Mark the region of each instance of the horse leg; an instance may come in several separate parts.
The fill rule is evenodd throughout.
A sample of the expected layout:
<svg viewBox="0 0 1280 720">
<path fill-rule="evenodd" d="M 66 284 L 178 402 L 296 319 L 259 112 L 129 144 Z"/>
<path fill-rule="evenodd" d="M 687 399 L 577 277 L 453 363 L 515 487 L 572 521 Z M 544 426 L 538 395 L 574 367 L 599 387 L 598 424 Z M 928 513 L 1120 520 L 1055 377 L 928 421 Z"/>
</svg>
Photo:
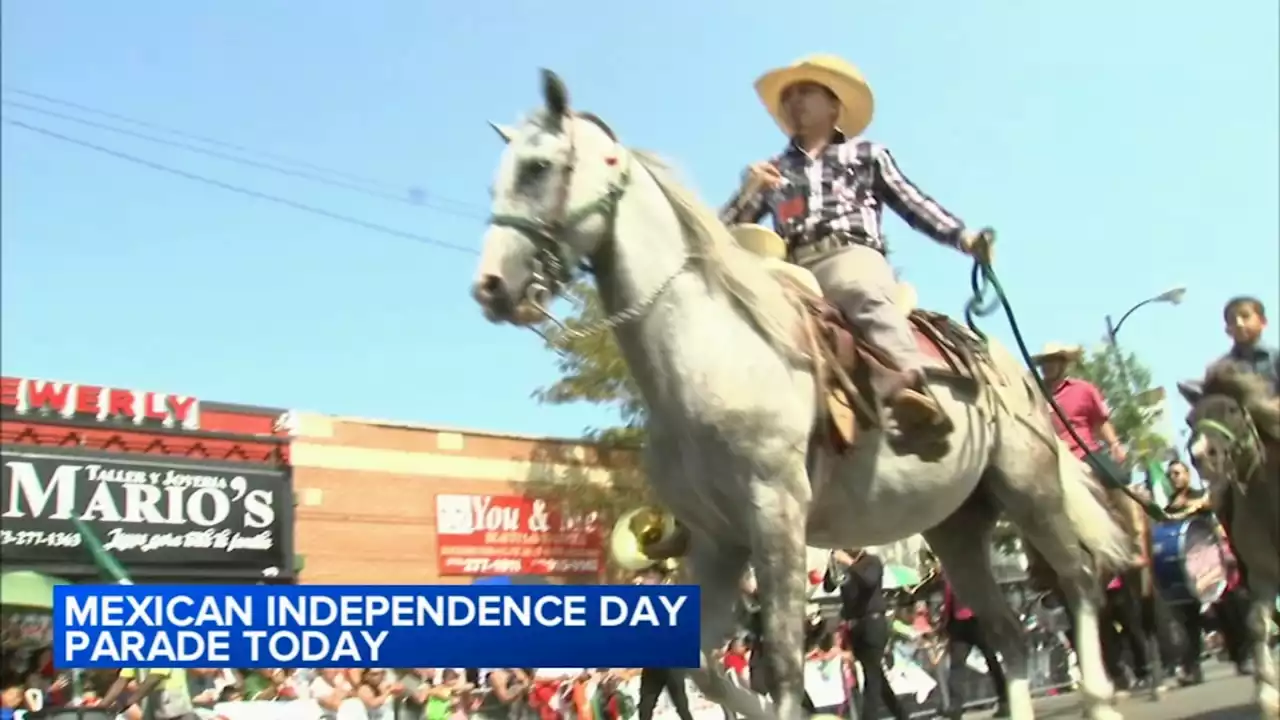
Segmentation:
<svg viewBox="0 0 1280 720">
<path fill-rule="evenodd" d="M 735 607 L 746 568 L 748 555 L 747 549 L 712 540 L 702 533 L 695 533 L 691 539 L 687 562 L 701 591 L 700 621 L 702 654 L 700 667 L 689 675 L 707 699 L 751 720 L 774 720 L 765 699 L 733 683 L 715 657 L 715 652 L 721 648 L 733 631 L 735 620 Z"/>
<path fill-rule="evenodd" d="M 802 460 L 773 478 L 757 477 L 752 481 L 751 492 L 755 513 L 752 531 L 753 547 L 751 562 L 756 575 L 764 635 L 762 647 L 770 673 L 768 689 L 781 720 L 797 720 L 802 717 L 804 628 L 807 580 L 805 574 L 806 546 L 805 542 L 808 481 Z"/>
<path fill-rule="evenodd" d="M 1080 672 L 1080 684 L 1085 716 L 1097 720 L 1122 717 L 1112 706 L 1115 690 L 1106 670 L 1101 649 L 1099 612 L 1102 588 L 1063 515 L 1049 511 L 1036 517 L 1019 519 L 1017 523 L 1025 538 L 1051 567 L 1074 619 L 1074 647 Z"/>
<path fill-rule="evenodd" d="M 1278 677 L 1276 661 L 1268 642 L 1268 624 L 1275 607 L 1278 588 L 1276 578 L 1247 577 L 1248 589 L 1251 596 L 1248 623 L 1253 645 L 1254 667 L 1257 700 L 1263 719 L 1274 719 L 1280 717 L 1280 681 Z"/>
<path fill-rule="evenodd" d="M 987 509 L 971 501 L 940 524 L 923 535 L 937 556 L 958 598 L 972 609 L 980 624 L 981 629 L 1000 655 L 1006 682 L 1001 691 L 1008 706 L 1011 720 L 1029 720 L 1035 717 L 1028 673 L 1028 651 L 1021 624 L 1006 599 L 991 569 L 990 535 L 995 521 Z"/>
</svg>

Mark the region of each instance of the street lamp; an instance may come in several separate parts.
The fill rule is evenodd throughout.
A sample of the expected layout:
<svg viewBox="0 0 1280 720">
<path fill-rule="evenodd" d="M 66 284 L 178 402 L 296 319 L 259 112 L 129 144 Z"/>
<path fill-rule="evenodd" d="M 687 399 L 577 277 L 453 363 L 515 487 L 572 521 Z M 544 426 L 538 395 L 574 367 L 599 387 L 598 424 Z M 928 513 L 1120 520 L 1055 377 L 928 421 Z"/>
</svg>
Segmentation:
<svg viewBox="0 0 1280 720">
<path fill-rule="evenodd" d="M 1110 315 L 1106 316 L 1108 343 L 1114 347 L 1116 346 L 1116 335 L 1125 321 L 1137 310 L 1147 305 L 1155 303 L 1168 303 L 1174 305 L 1180 304 L 1188 290 L 1184 287 L 1175 287 L 1138 303 L 1125 312 L 1118 321 L 1113 323 Z"/>
</svg>

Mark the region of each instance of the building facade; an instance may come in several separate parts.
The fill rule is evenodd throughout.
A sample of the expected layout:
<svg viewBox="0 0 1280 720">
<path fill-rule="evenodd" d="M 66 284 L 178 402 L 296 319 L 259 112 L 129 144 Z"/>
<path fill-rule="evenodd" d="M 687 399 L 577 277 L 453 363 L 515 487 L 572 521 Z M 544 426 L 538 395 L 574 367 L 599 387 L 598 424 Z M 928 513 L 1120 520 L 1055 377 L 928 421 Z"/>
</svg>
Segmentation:
<svg viewBox="0 0 1280 720">
<path fill-rule="evenodd" d="M 137 582 L 293 582 L 298 568 L 294 553 L 294 498 L 288 436 L 276 429 L 281 409 L 203 401 L 192 396 L 9 376 L 0 378 L 0 453 L 4 472 L 0 482 L 0 549 L 4 570 L 31 570 L 76 581 L 109 580 L 88 536 L 96 539 Z"/>
<path fill-rule="evenodd" d="M 280 424 L 289 437 L 297 500 L 295 536 L 299 553 L 306 557 L 305 583 L 382 584 L 467 583 L 494 576 L 535 578 L 547 582 L 594 582 L 602 575 L 605 530 L 590 518 L 566 518 L 528 492 L 530 480 L 554 472 L 585 472 L 592 481 L 608 482 L 609 473 L 590 448 L 571 441 L 444 429 L 403 423 L 292 412 Z"/>
</svg>

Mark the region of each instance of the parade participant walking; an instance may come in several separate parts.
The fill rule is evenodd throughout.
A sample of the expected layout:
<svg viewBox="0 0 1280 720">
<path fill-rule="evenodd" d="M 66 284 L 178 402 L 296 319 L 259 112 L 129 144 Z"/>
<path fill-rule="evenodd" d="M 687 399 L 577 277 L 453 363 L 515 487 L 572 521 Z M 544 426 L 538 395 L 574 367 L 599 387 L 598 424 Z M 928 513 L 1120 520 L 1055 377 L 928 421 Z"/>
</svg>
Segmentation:
<svg viewBox="0 0 1280 720">
<path fill-rule="evenodd" d="M 813 271 L 825 295 L 870 342 L 892 357 L 900 373 L 897 380 L 877 389 L 889 406 L 900 434 L 923 430 L 940 436 L 951 432 L 951 423 L 923 383 L 924 360 L 903 313 L 893 306 L 897 283 L 887 259 L 881 217 L 884 206 L 890 207 L 913 227 L 940 242 L 989 261 L 990 248 L 985 234 L 971 231 L 906 178 L 885 146 L 858 137 L 873 119 L 873 95 L 858 69 L 838 57 L 818 54 L 765 74 L 755 83 L 759 97 L 791 142 L 779 156 L 749 166 L 742 187 L 720 213 L 726 224 L 754 223 L 771 214 L 775 229 L 788 245 L 788 259 Z"/>
<path fill-rule="evenodd" d="M 907 720 L 907 715 L 887 679 L 883 665 L 889 632 L 883 588 L 884 564 L 878 556 L 862 548 L 832 551 L 832 560 L 823 581 L 823 588 L 829 592 L 838 588 L 841 599 L 841 615 L 846 627 L 846 644 L 862 668 L 863 677 L 861 706 L 857 718 L 882 718 L 882 705 L 896 720 Z"/>
<path fill-rule="evenodd" d="M 947 651 L 949 655 L 949 668 L 947 682 L 947 706 L 943 708 L 940 714 L 947 718 L 956 719 L 962 717 L 965 709 L 963 672 L 972 649 L 977 648 L 985 661 L 998 701 L 995 718 L 1009 717 L 1006 679 L 999 659 L 984 636 L 980 620 L 971 610 L 957 600 L 950 583 L 944 578 L 944 602 L 942 620 L 947 639 Z"/>
<path fill-rule="evenodd" d="M 686 686 L 687 672 L 672 668 L 644 668 L 640 675 L 639 697 L 637 702 L 638 720 L 652 720 L 660 694 L 665 690 L 680 720 L 693 720 L 689 705 Z M 668 584 L 671 578 L 661 565 L 656 565 L 636 575 L 635 584 L 647 584 L 651 585 Z"/>
</svg>

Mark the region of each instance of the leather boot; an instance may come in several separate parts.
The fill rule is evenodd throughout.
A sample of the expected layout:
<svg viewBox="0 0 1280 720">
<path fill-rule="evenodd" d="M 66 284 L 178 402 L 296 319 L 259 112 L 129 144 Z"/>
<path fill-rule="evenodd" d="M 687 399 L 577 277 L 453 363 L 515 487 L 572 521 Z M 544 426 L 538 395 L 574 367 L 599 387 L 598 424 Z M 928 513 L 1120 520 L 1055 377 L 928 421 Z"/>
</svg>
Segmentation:
<svg viewBox="0 0 1280 720">
<path fill-rule="evenodd" d="M 912 436 L 921 433 L 944 436 L 954 430 L 954 425 L 938 403 L 925 389 L 923 373 L 919 371 L 903 372 L 898 381 L 888 394 L 887 401 L 900 434 L 905 437 Z"/>
</svg>

